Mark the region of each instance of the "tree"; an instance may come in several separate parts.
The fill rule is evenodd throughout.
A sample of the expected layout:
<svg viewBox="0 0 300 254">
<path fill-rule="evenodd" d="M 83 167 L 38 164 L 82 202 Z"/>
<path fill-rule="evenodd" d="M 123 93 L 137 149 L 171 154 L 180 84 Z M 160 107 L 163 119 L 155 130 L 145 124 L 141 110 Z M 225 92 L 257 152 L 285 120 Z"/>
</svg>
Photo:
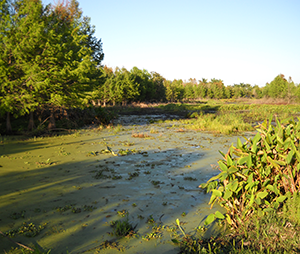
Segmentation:
<svg viewBox="0 0 300 254">
<path fill-rule="evenodd" d="M 93 35 L 95 30 L 89 23 L 89 18 L 83 17 L 78 2 L 74 0 L 65 4 L 60 2 L 55 6 L 49 6 L 43 7 L 41 0 L 16 0 L 12 2 L 4 0 L 0 2 L 0 13 L 1 17 L 0 24 L 0 50 L 1 54 L 0 59 L 0 111 L 7 112 L 8 118 L 10 113 L 16 116 L 28 113 L 32 116 L 32 112 L 38 107 L 45 107 L 51 110 L 49 128 L 55 127 L 54 115 L 55 107 L 61 106 L 66 107 L 78 107 L 87 102 L 88 92 L 92 90 L 94 85 L 99 82 L 100 69 L 96 66 L 100 66 L 103 56 L 101 40 L 97 40 Z M 33 128 L 33 117 L 28 127 Z"/>
<path fill-rule="evenodd" d="M 285 78 L 283 74 L 279 74 L 281 75 L 276 76 L 273 81 L 266 85 L 267 91 L 267 95 L 272 98 L 286 98 L 288 91 L 289 84 L 287 80 Z"/>
<path fill-rule="evenodd" d="M 151 72 L 151 80 L 153 84 L 154 88 L 154 91 L 153 100 L 160 101 L 165 101 L 166 97 L 166 90 L 164 84 L 165 78 L 160 75 L 159 73 L 155 72 Z"/>
<path fill-rule="evenodd" d="M 17 116 L 30 112 L 31 108 L 37 105 L 33 98 L 34 92 L 31 85 L 31 82 L 39 73 L 34 73 L 36 65 L 32 64 L 23 64 L 27 61 L 34 62 L 33 55 L 40 53 L 36 47 L 36 42 L 40 40 L 41 36 L 41 30 L 43 23 L 40 19 L 42 11 L 42 5 L 40 1 L 18 0 L 20 1 L 1 1 L 1 13 L 0 30 L 1 42 L 0 71 L 0 80 L 1 92 L 0 94 L 1 110 L 7 112 L 7 130 L 9 133 L 12 129 L 10 123 L 10 114 Z"/>
<path fill-rule="evenodd" d="M 139 96 L 139 84 L 135 82 L 134 83 L 134 78 L 130 72 L 129 72 L 124 68 L 120 69 L 116 67 L 115 74 L 115 87 L 117 102 L 122 102 L 122 106 L 126 106 L 128 101 L 132 100 L 138 96 Z"/>
</svg>

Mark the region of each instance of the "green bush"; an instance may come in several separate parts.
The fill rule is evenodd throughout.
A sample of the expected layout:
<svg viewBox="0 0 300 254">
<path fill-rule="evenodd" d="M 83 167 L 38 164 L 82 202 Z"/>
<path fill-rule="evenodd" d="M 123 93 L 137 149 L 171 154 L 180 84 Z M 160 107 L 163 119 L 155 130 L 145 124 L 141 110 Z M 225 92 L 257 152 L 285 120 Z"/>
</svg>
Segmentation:
<svg viewBox="0 0 300 254">
<path fill-rule="evenodd" d="M 275 125 L 272 124 L 272 117 L 267 121 L 263 122 L 257 130 L 255 137 L 248 139 L 243 144 L 239 138 L 236 147 L 232 145 L 226 154 L 221 153 L 224 158 L 219 161 L 219 165 L 221 173 L 213 177 L 206 183 L 199 185 L 203 188 L 212 193 L 212 195 L 209 203 L 213 206 L 217 202 L 227 210 L 225 217 L 218 211 L 214 214 L 210 214 L 206 220 L 206 224 L 209 224 L 217 218 L 222 219 L 226 217 L 228 223 L 233 227 L 237 227 L 250 218 L 253 213 L 264 214 L 269 212 L 278 210 L 282 205 L 284 201 L 294 193 L 299 191 L 300 179 L 300 122 L 293 119 L 288 119 L 280 122 L 276 117 Z"/>
</svg>

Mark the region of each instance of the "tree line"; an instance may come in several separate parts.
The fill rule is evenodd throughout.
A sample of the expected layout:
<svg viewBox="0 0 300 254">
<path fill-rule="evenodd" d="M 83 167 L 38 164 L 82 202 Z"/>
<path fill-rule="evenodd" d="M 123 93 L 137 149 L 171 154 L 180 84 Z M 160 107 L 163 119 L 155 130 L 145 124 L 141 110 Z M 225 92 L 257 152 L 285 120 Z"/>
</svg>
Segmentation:
<svg viewBox="0 0 300 254">
<path fill-rule="evenodd" d="M 33 112 L 42 108 L 47 108 L 50 112 L 50 124 L 55 125 L 53 110 L 57 107 L 81 107 L 87 103 L 88 94 L 99 81 L 101 75 L 99 67 L 104 56 L 101 41 L 94 36 L 95 31 L 88 17 L 84 17 L 77 1 L 73 0 L 67 3 L 59 2 L 54 6 L 50 5 L 44 6 L 41 0 L 1 0 L 0 5 L 0 112 L 6 115 L 6 130 L 11 132 L 10 116 L 18 117 L 26 114 L 30 114 L 29 130 L 34 127 Z"/>
<path fill-rule="evenodd" d="M 179 80 L 167 80 L 157 72 L 150 72 L 133 67 L 130 71 L 125 68 L 112 69 L 101 64 L 104 57 L 101 40 L 95 37 L 95 28 L 90 23 L 90 18 L 83 15 L 78 2 L 74 0 L 67 2 L 59 2 L 54 5 L 43 5 L 41 0 L 1 0 L 0 5 L 0 119 L 6 119 L 6 131 L 11 132 L 11 115 L 15 119 L 22 116 L 28 116 L 29 120 L 28 129 L 32 130 L 35 126 L 34 112 L 47 111 L 48 115 L 49 128 L 55 128 L 55 114 L 58 108 L 60 113 L 68 117 L 68 110 L 76 108 L 84 109 L 92 104 L 101 106 L 112 105 L 126 105 L 133 102 L 176 102 L 191 101 L 201 99 L 259 98 L 267 97 L 274 98 L 286 98 L 290 100 L 300 99 L 300 87 L 291 80 L 280 74 L 264 87 L 260 87 L 242 83 L 226 87 L 221 79 L 202 80 L 191 79 L 187 81 Z"/>
</svg>

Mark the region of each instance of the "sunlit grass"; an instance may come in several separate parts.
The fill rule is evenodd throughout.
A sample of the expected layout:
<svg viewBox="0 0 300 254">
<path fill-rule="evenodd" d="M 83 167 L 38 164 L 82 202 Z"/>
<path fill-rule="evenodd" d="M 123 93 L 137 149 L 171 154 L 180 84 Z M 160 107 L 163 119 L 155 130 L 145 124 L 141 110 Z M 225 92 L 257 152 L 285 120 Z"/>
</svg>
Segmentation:
<svg viewBox="0 0 300 254">
<path fill-rule="evenodd" d="M 185 124 L 185 128 L 194 130 L 205 131 L 211 131 L 217 133 L 227 134 L 231 134 L 239 132 L 250 131 L 254 129 L 250 123 L 245 123 L 241 116 L 234 114 L 219 115 L 211 114 L 200 114 L 196 119 L 182 120 L 181 122 Z"/>
</svg>

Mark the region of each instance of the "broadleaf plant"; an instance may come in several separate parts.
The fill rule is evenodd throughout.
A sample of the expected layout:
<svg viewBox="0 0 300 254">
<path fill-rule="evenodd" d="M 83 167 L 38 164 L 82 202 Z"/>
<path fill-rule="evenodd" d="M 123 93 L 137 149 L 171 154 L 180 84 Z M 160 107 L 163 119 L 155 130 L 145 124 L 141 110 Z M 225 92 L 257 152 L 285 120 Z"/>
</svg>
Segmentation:
<svg viewBox="0 0 300 254">
<path fill-rule="evenodd" d="M 199 186 L 212 194 L 209 204 L 213 206 L 216 202 L 226 209 L 226 220 L 231 226 L 236 227 L 249 218 L 254 212 L 265 213 L 275 210 L 281 207 L 283 202 L 292 194 L 299 191 L 300 181 L 300 120 L 288 119 L 280 121 L 276 118 L 274 123 L 271 118 L 258 126 L 257 133 L 253 138 L 245 139 L 246 140 L 243 144 L 239 138 L 237 141 L 237 146 L 232 145 L 226 154 L 221 153 L 223 158 L 218 162 L 221 173 Z M 214 219 L 221 218 L 216 213 L 207 218 L 206 224 L 211 223 Z"/>
</svg>

